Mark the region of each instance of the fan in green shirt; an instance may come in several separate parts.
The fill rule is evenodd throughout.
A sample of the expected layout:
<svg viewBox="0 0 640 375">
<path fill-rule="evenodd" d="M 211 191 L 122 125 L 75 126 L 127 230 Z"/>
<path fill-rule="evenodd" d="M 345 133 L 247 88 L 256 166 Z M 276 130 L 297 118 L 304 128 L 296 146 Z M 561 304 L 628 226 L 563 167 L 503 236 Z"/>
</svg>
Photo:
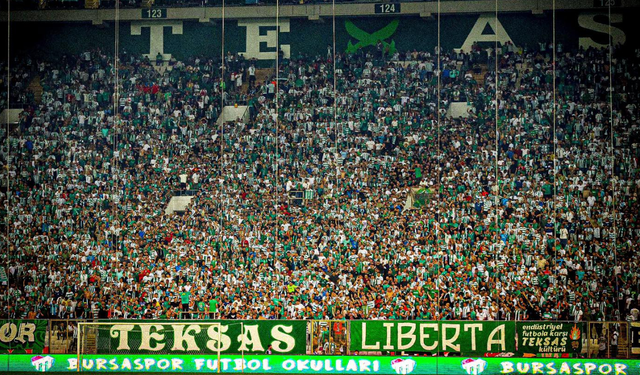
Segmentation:
<svg viewBox="0 0 640 375">
<path fill-rule="evenodd" d="M 183 306 L 183 308 L 184 310 L 187 306 L 188 308 L 191 293 L 187 291 L 182 291 L 184 292 L 180 292 L 181 302 Z"/>
<path fill-rule="evenodd" d="M 217 308 L 218 302 L 217 300 L 212 298 L 212 299 L 209 300 L 209 312 L 211 313 L 215 313 L 217 312 Z"/>
</svg>

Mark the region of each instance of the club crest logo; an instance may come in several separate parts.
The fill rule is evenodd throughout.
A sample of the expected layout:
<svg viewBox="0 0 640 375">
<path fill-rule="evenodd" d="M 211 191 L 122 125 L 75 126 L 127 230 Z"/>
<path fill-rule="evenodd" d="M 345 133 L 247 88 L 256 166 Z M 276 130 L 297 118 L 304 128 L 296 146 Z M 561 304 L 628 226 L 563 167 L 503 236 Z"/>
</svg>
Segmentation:
<svg viewBox="0 0 640 375">
<path fill-rule="evenodd" d="M 408 358 L 399 358 L 392 361 L 391 365 L 397 374 L 404 375 L 409 374 L 415 370 L 417 362 L 412 359 Z"/>
<path fill-rule="evenodd" d="M 390 54 L 396 53 L 395 40 L 388 42 L 386 40 L 392 36 L 396 31 L 399 24 L 399 20 L 393 20 L 388 25 L 377 31 L 372 33 L 369 33 L 357 27 L 354 23 L 349 20 L 345 21 L 345 28 L 348 34 L 358 42 L 354 45 L 349 39 L 346 51 L 348 53 L 354 53 L 363 48 L 370 46 L 376 46 L 379 41 L 382 44 L 384 49 Z"/>
<path fill-rule="evenodd" d="M 45 372 L 49 370 L 53 367 L 55 360 L 53 357 L 49 356 L 35 356 L 31 358 L 31 363 L 37 371 L 41 372 Z"/>
<path fill-rule="evenodd" d="M 486 361 L 482 359 L 475 359 L 469 358 L 462 361 L 461 365 L 468 375 L 478 375 L 482 373 L 486 369 L 487 365 Z"/>
</svg>

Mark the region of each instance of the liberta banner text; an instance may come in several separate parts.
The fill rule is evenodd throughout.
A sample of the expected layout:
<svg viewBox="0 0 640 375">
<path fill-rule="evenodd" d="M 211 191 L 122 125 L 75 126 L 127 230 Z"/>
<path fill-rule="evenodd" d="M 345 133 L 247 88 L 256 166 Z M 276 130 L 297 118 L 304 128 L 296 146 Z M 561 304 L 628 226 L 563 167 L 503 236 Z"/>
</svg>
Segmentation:
<svg viewBox="0 0 640 375">
<path fill-rule="evenodd" d="M 385 351 L 396 352 L 400 351 L 433 353 L 438 352 L 454 352 L 470 354 L 479 353 L 515 352 L 515 322 L 466 322 L 444 321 L 439 322 L 431 321 L 352 321 L 350 327 L 350 350 L 355 351 Z"/>
</svg>

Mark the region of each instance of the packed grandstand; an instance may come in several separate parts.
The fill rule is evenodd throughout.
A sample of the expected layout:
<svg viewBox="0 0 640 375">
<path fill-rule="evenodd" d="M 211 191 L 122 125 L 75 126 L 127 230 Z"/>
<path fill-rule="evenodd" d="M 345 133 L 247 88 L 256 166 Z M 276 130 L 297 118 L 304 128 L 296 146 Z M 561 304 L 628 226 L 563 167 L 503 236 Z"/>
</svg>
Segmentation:
<svg viewBox="0 0 640 375">
<path fill-rule="evenodd" d="M 7 145 L 7 129 L 2 128 L 2 202 L 9 225 L 2 228 L 2 318 L 283 319 L 573 320 L 638 320 L 640 299 L 637 248 L 640 238 L 638 195 L 640 180 L 637 115 L 639 58 L 604 49 L 564 51 L 558 44 L 554 70 L 551 44 L 532 47 L 506 44 L 498 51 L 476 45 L 472 52 L 434 51 L 381 52 L 375 49 L 336 54 L 335 71 L 332 51 L 280 59 L 278 69 L 257 69 L 267 74 L 256 80 L 254 62 L 229 53 L 222 81 L 220 60 L 194 57 L 159 69 L 144 56 L 120 53 L 118 93 L 114 93 L 114 57 L 98 49 L 50 60 L 21 56 L 11 59 L 11 102 L 25 104 Z M 248 105 L 249 118 L 216 123 L 223 107 Z M 171 197 L 194 195 L 182 214 L 164 214 Z M 451 116 L 449 110 L 453 102 L 467 102 L 469 111 L 462 116 Z M 37 99 L 29 83 L 38 76 L 42 92 Z M 6 108 L 6 83 L 3 79 L 2 107 Z"/>
</svg>

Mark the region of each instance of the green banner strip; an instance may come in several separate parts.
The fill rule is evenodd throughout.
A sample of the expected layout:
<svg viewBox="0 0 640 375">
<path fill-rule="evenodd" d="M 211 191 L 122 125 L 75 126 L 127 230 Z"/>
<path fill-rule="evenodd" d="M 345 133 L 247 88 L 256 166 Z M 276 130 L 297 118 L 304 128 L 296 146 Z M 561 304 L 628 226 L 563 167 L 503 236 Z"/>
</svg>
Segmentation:
<svg viewBox="0 0 640 375">
<path fill-rule="evenodd" d="M 163 322 L 143 323 L 131 321 L 109 325 L 96 326 L 95 335 L 97 335 L 97 354 L 155 354 L 168 352 L 178 354 L 193 353 L 217 354 L 218 350 L 223 353 L 263 353 L 270 348 L 274 354 L 306 354 L 306 321 L 296 320 L 272 320 L 218 321 L 212 320 L 183 324 Z M 90 328 L 85 334 L 92 335 Z"/>
<path fill-rule="evenodd" d="M 571 354 L 577 355 L 581 353 L 582 347 L 582 339 L 586 332 L 582 323 L 537 322 L 516 322 L 518 337 L 518 354 Z"/>
<path fill-rule="evenodd" d="M 97 372 L 110 373 L 137 372 L 155 373 L 166 372 L 189 373 L 217 373 L 220 362 L 220 373 L 293 374 L 379 374 L 383 375 L 408 374 L 496 375 L 500 374 L 581 375 L 640 375 L 638 360 L 605 360 L 494 358 L 440 357 L 352 356 L 267 356 L 263 355 L 249 356 L 222 356 L 219 363 L 216 356 L 180 355 L 155 355 L 143 356 L 121 355 L 84 355 L 81 360 L 82 364 L 81 372 Z M 0 361 L 1 365 L 0 372 L 78 372 L 78 358 L 74 355 L 50 355 L 42 356 L 20 355 L 3 355 Z"/>
<path fill-rule="evenodd" d="M 0 320 L 0 353 L 4 354 L 8 353 L 19 354 L 43 353 L 44 346 L 47 327 L 47 320 Z"/>
<path fill-rule="evenodd" d="M 452 352 L 469 354 L 480 353 L 515 353 L 515 322 L 479 322 L 467 321 L 463 322 L 445 321 L 352 321 L 350 327 L 350 350 L 355 351 L 424 352 L 428 353 L 445 352 Z"/>
</svg>

